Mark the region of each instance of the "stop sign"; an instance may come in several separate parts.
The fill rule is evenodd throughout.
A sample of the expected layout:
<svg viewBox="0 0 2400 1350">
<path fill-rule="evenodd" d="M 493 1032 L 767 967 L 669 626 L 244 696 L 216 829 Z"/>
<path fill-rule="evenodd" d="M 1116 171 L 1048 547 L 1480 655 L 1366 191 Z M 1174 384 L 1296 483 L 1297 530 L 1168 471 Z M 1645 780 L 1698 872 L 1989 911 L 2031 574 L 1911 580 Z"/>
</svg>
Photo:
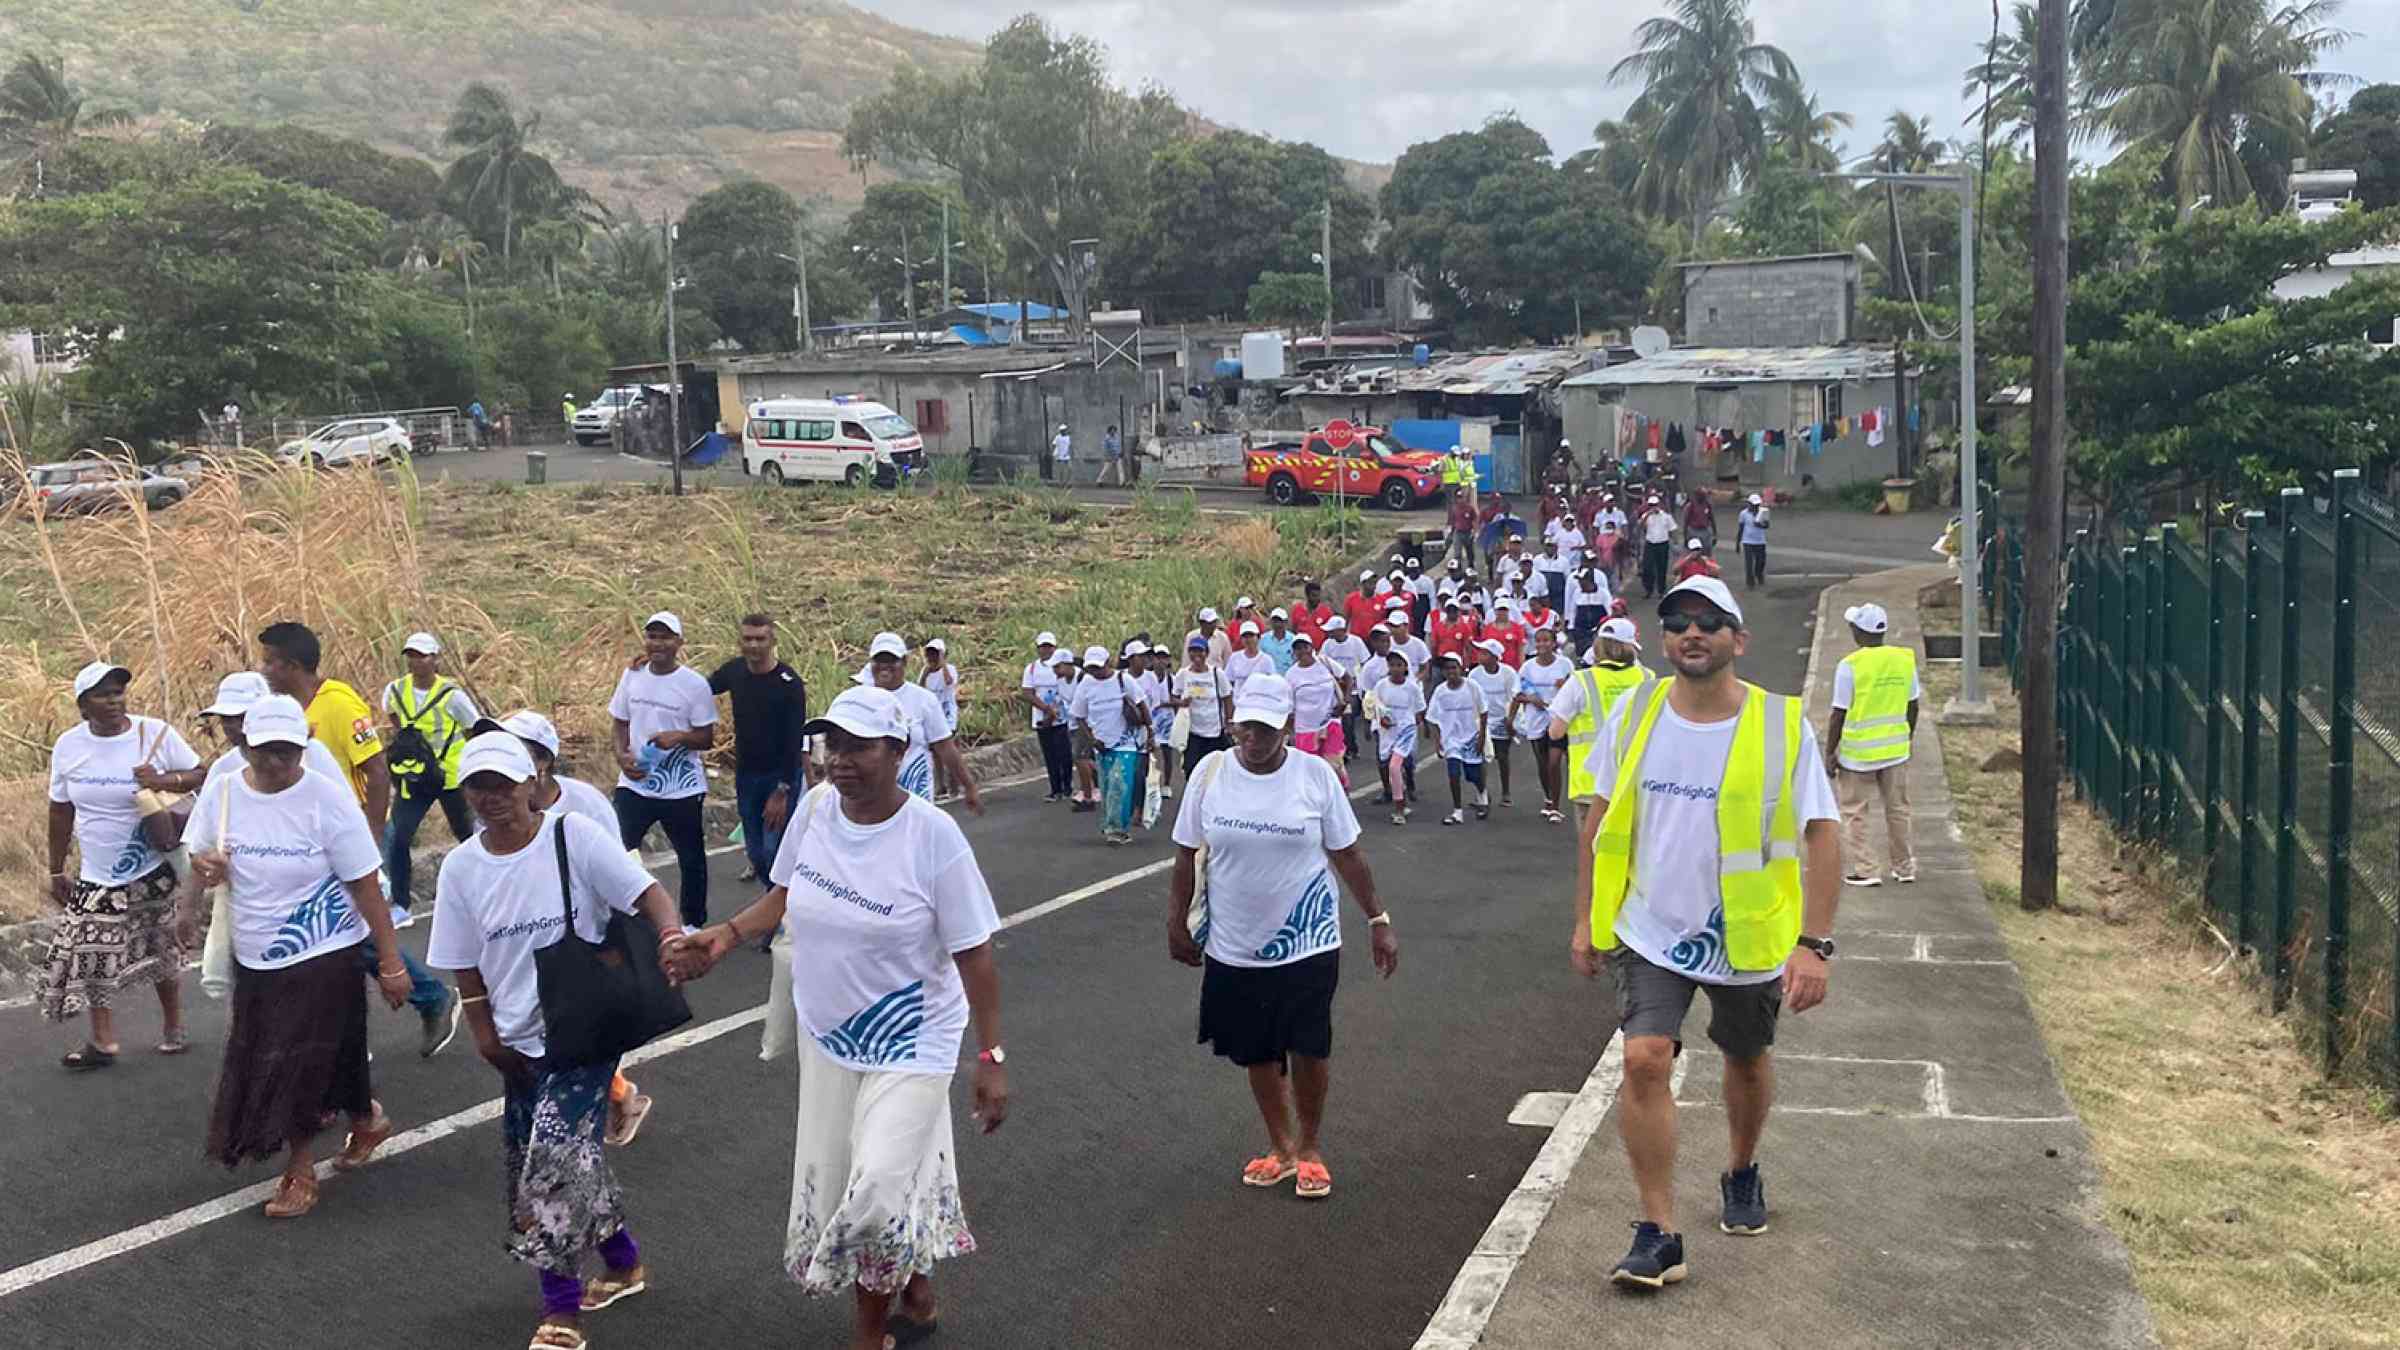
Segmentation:
<svg viewBox="0 0 2400 1350">
<path fill-rule="evenodd" d="M 1336 450 L 1346 450 L 1355 438 L 1356 429 L 1345 420 L 1336 420 L 1326 424 L 1323 430 L 1324 439 L 1330 447 Z"/>
</svg>

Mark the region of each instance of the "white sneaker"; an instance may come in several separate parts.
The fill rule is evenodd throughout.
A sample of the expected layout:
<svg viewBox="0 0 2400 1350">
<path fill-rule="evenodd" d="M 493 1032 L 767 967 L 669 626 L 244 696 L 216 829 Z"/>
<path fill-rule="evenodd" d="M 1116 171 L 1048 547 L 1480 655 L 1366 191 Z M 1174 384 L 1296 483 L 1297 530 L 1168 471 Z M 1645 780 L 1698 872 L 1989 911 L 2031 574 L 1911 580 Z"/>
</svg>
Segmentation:
<svg viewBox="0 0 2400 1350">
<path fill-rule="evenodd" d="M 1907 884 L 1915 883 L 1918 879 L 1916 865 L 1912 862 L 1903 866 L 1895 868 L 1891 873 L 1891 880 L 1896 883 Z"/>
<path fill-rule="evenodd" d="M 408 906 L 395 903 L 390 906 L 390 917 L 393 927 L 400 930 L 408 929 L 416 921 L 416 917 Z"/>
<path fill-rule="evenodd" d="M 1464 813 L 1462 809 L 1455 809 L 1443 818 L 1441 823 L 1445 825 L 1456 825 L 1464 822 Z"/>
<path fill-rule="evenodd" d="M 1876 887 L 1882 884 L 1881 878 L 1871 873 L 1853 873 L 1844 876 L 1844 884 L 1852 887 L 1869 888 Z"/>
<path fill-rule="evenodd" d="M 1479 788 L 1475 795 L 1474 805 L 1480 808 L 1488 808 L 1489 804 L 1488 791 Z"/>
</svg>

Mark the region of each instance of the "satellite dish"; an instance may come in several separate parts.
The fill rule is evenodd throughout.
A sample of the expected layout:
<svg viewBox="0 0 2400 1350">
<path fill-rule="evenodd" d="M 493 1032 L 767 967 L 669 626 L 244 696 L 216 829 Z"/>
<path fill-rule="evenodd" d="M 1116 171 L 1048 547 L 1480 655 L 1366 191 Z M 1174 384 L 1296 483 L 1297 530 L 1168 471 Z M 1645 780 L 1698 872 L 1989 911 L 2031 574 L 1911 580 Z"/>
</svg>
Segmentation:
<svg viewBox="0 0 2400 1350">
<path fill-rule="evenodd" d="M 1664 328 L 1648 325 L 1635 327 L 1631 335 L 1631 343 L 1638 357 L 1646 358 L 1666 352 L 1671 345 L 1671 340 Z"/>
</svg>

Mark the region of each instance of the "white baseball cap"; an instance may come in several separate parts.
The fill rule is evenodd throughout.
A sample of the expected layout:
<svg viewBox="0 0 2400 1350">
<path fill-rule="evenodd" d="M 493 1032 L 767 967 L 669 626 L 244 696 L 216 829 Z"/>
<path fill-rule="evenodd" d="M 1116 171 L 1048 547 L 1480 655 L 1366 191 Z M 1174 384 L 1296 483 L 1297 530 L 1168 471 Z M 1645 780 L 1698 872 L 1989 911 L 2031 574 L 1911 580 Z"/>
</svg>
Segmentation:
<svg viewBox="0 0 2400 1350">
<path fill-rule="evenodd" d="M 73 682 L 73 695 L 77 700 L 110 676 L 120 674 L 130 683 L 132 676 L 131 671 L 126 667 L 103 660 L 88 663 L 78 671 Z"/>
<path fill-rule="evenodd" d="M 1703 575 L 1689 578 L 1672 587 L 1661 599 L 1659 614 L 1666 614 L 1673 600 L 1680 594 L 1696 593 L 1711 604 L 1740 623 L 1744 622 L 1742 610 L 1727 586 L 1720 578 Z"/>
<path fill-rule="evenodd" d="M 523 741 L 538 745 L 555 759 L 559 753 L 560 742 L 555 726 L 549 718 L 530 709 L 520 709 L 498 720 L 487 718 L 478 721 L 473 729 L 477 736 L 491 730 L 505 731 Z"/>
<path fill-rule="evenodd" d="M 862 738 L 906 740 L 909 734 L 907 720 L 897 697 L 890 691 L 871 686 L 853 686 L 837 695 L 824 712 L 804 725 L 803 732 L 817 736 L 831 729 L 838 729 Z"/>
<path fill-rule="evenodd" d="M 1051 658 L 1051 664 L 1055 666 L 1063 664 L 1072 666 L 1078 662 L 1073 650 L 1067 646 L 1061 646 L 1053 654 Z"/>
<path fill-rule="evenodd" d="M 1630 619 L 1623 617 L 1614 617 L 1604 621 L 1597 630 L 1598 638 L 1618 641 L 1639 649 L 1641 645 L 1636 627 Z"/>
<path fill-rule="evenodd" d="M 1687 539 L 1687 549 L 1693 551 L 1701 551 L 1704 546 L 1702 541 L 1696 537 Z"/>
<path fill-rule="evenodd" d="M 1279 619 L 1288 621 L 1289 617 L 1288 611 L 1282 607 L 1276 607 L 1271 610 L 1269 616 L 1270 620 L 1274 620 Z"/>
<path fill-rule="evenodd" d="M 1757 494 L 1750 494 L 1747 500 L 1749 505 L 1762 505 L 1763 503 L 1761 495 Z"/>
<path fill-rule="evenodd" d="M 926 640 L 922 645 L 924 649 L 946 654 L 946 643 L 942 638 L 934 637 Z"/>
<path fill-rule="evenodd" d="M 683 636 L 684 630 L 681 621 L 677 615 L 670 611 L 661 610 L 655 613 L 645 620 L 643 627 L 662 626 L 678 636 Z"/>
<path fill-rule="evenodd" d="M 1258 635 L 1263 631 L 1255 621 L 1244 621 L 1240 627 L 1240 635 L 1244 637 Z"/>
<path fill-rule="evenodd" d="M 1292 641 L 1295 648 L 1303 644 L 1307 644 L 1313 648 L 1314 640 L 1305 630 L 1295 630 L 1292 636 Z"/>
<path fill-rule="evenodd" d="M 1405 563 L 1406 568 L 1421 569 L 1422 565 L 1421 559 L 1414 557 L 1409 557 Z"/>
<path fill-rule="evenodd" d="M 1889 618 L 1887 612 L 1879 605 L 1870 602 L 1855 606 L 1845 611 L 1845 617 L 1851 627 L 1866 633 L 1879 634 L 1889 632 Z"/>
<path fill-rule="evenodd" d="M 535 777 L 537 771 L 524 742 L 516 735 L 504 729 L 478 734 L 469 740 L 461 752 L 458 775 L 462 783 L 477 774 L 487 772 L 498 773 L 512 782 L 523 783 Z M 245 723 L 245 738 L 257 739 Z"/>
<path fill-rule="evenodd" d="M 1478 650 L 1485 652 L 1496 657 L 1505 655 L 1505 646 L 1496 639 L 1485 638 L 1474 644 Z"/>
<path fill-rule="evenodd" d="M 1371 581 L 1376 578 L 1376 574 L 1372 568 L 1365 568 L 1360 573 L 1360 581 Z"/>
<path fill-rule="evenodd" d="M 1056 634 L 1046 630 L 1039 633 L 1035 640 L 1037 647 L 1046 646 L 1056 647 L 1057 643 Z"/>
<path fill-rule="evenodd" d="M 1149 645 L 1137 639 L 1128 642 L 1123 649 L 1122 656 L 1128 658 L 1147 655 L 1150 650 Z"/>
<path fill-rule="evenodd" d="M 249 705 L 244 722 L 244 740 L 251 745 L 278 743 L 304 748 L 310 738 L 305 715 L 298 701 L 286 695 L 269 694 Z"/>
<path fill-rule="evenodd" d="M 1253 598 L 1246 595 L 1238 599 L 1235 607 L 1237 611 L 1256 607 Z"/>
<path fill-rule="evenodd" d="M 1104 666 L 1108 663 L 1109 655 L 1104 647 L 1094 645 L 1086 648 L 1083 657 L 1082 663 L 1085 667 Z"/>
<path fill-rule="evenodd" d="M 259 700 L 270 695 L 271 689 L 263 676 L 251 671 L 238 671 L 224 677 L 218 684 L 213 702 L 201 711 L 206 714 L 220 716 L 243 716 Z"/>
<path fill-rule="evenodd" d="M 1495 614 L 1501 611 L 1511 611 L 1513 606 L 1507 598 L 1503 597 L 1493 600 L 1493 607 Z"/>
<path fill-rule="evenodd" d="M 1446 565 L 1448 569 L 1455 571 L 1462 570 L 1463 566 L 1462 560 L 1455 556 L 1451 556 L 1447 561 Z"/>
<path fill-rule="evenodd" d="M 906 643 L 898 634 L 887 631 L 876 635 L 870 645 L 869 651 L 870 659 L 886 655 L 898 658 L 905 658 L 909 649 Z"/>
<path fill-rule="evenodd" d="M 1220 616 L 1218 611 L 1212 607 L 1203 607 L 1198 611 L 1197 618 L 1200 623 L 1214 623 L 1220 621 Z"/>
<path fill-rule="evenodd" d="M 1258 723 L 1277 728 L 1287 726 L 1293 709 L 1290 683 L 1282 676 L 1270 673 L 1251 675 L 1244 683 L 1235 701 L 1234 720 Z"/>
<path fill-rule="evenodd" d="M 401 649 L 405 653 L 416 653 L 428 655 L 438 655 L 442 649 L 438 639 L 429 632 L 420 631 L 411 634 L 403 643 Z"/>
<path fill-rule="evenodd" d="M 1348 623 L 1345 617 L 1336 615 L 1329 618 L 1324 625 L 1325 629 L 1329 631 L 1338 630 L 1347 630 Z"/>
</svg>

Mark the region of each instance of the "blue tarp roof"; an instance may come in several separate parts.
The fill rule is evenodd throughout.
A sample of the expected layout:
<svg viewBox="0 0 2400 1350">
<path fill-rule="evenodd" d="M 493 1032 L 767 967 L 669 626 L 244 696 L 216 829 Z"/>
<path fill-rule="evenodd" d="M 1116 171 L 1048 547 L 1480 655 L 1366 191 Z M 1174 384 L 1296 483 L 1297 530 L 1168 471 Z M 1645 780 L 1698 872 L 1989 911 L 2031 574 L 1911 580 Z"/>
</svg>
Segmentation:
<svg viewBox="0 0 2400 1350">
<path fill-rule="evenodd" d="M 971 325 L 960 324 L 951 326 L 950 333 L 969 346 L 996 346 L 1005 345 L 1003 340 Z"/>
<path fill-rule="evenodd" d="M 1019 318 L 1020 308 L 1018 301 L 998 301 L 994 302 L 965 304 L 958 308 L 987 319 L 1013 323 Z M 1024 301 L 1023 314 L 1028 321 L 1045 321 L 1065 318 L 1064 310 L 1038 302 Z"/>
</svg>

